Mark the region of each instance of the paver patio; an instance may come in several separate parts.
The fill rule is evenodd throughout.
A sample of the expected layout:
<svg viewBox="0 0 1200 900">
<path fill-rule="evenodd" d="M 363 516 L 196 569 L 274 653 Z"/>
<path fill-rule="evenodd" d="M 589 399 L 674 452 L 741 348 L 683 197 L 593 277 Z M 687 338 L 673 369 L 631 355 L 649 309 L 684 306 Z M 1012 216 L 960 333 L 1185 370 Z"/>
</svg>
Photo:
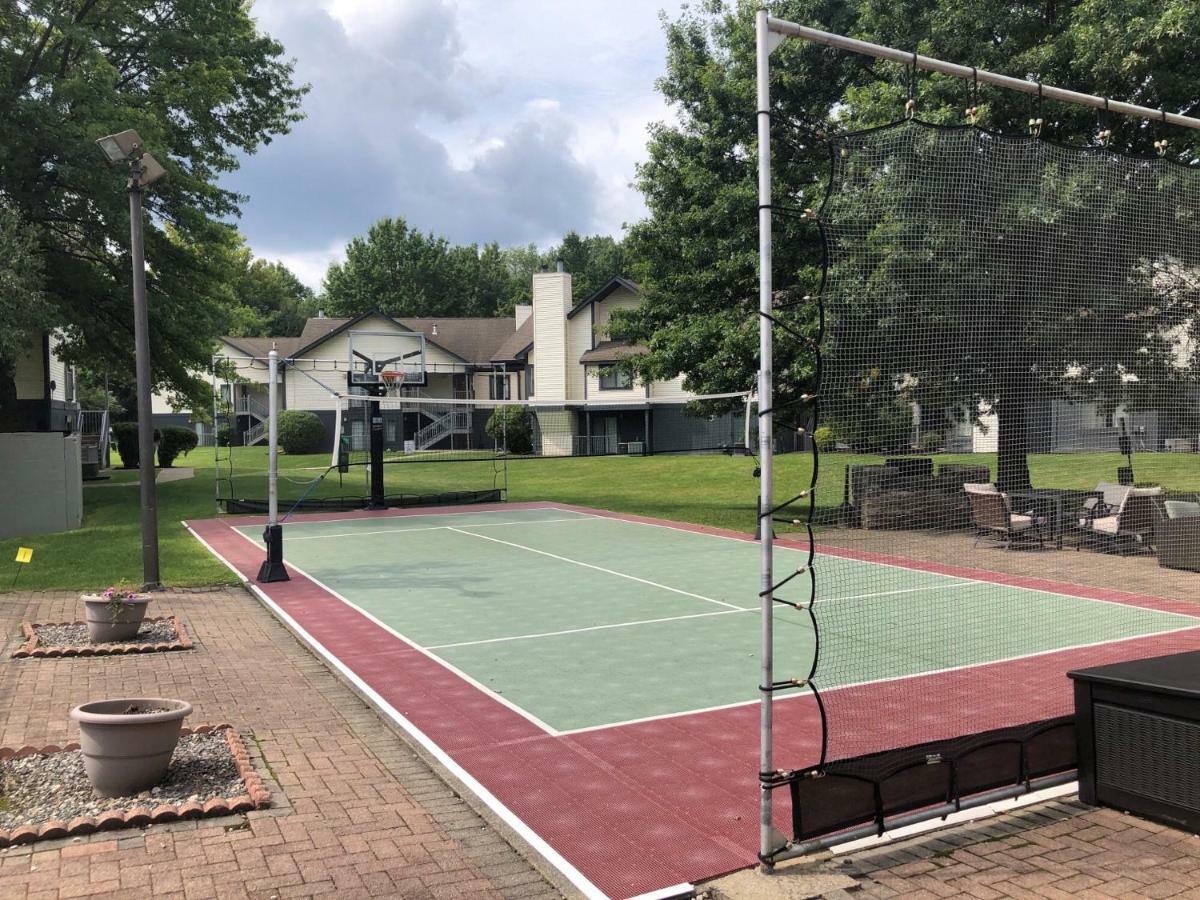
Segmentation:
<svg viewBox="0 0 1200 900">
<path fill-rule="evenodd" d="M 385 723 L 245 591 L 231 590 L 156 594 L 155 615 L 179 614 L 189 625 L 198 647 L 189 653 L 41 660 L 8 658 L 20 639 L 19 621 L 68 621 L 82 613 L 75 594 L 6 594 L 0 615 L 7 637 L 0 681 L 0 746 L 62 744 L 78 735 L 68 724 L 67 710 L 79 702 L 108 695 L 181 697 L 195 704 L 188 725 L 228 721 L 240 729 L 278 808 L 237 816 L 107 832 L 11 848 L 0 853 L 0 897 L 44 900 L 75 897 L 235 898 L 350 897 L 556 897 L 560 893 Z"/>
</svg>

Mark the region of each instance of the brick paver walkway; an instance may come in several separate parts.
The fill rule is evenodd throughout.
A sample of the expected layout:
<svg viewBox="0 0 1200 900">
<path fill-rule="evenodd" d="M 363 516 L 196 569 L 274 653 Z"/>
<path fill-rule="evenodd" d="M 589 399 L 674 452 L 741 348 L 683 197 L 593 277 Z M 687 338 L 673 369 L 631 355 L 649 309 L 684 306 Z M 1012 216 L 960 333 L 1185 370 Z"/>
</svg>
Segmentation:
<svg viewBox="0 0 1200 900">
<path fill-rule="evenodd" d="M 713 900 L 746 900 L 769 897 L 819 897 L 835 900 L 854 898 L 979 898 L 1122 898 L 1200 898 L 1200 837 L 1112 810 L 1088 808 L 1071 799 L 1053 801 L 812 864 L 783 867 L 773 876 L 743 874 L 714 882 L 708 891 Z M 831 879 L 840 885 L 828 889 Z"/>
<path fill-rule="evenodd" d="M 108 832 L 0 851 L 0 897 L 38 899 L 92 896 L 176 898 L 423 897 L 555 898 L 560 893 L 490 825 L 462 800 L 402 739 L 247 593 L 233 590 L 158 595 L 153 614 L 182 616 L 198 643 L 194 651 L 88 659 L 11 660 L 8 655 L 19 640 L 19 621 L 66 621 L 83 617 L 75 594 L 11 594 L 0 597 L 0 616 L 8 641 L 0 667 L 0 746 L 59 744 L 78 737 L 66 714 L 75 703 L 106 696 L 161 696 L 188 699 L 196 707 L 187 725 L 229 722 L 239 729 L 280 807 L 238 816 Z"/>
</svg>

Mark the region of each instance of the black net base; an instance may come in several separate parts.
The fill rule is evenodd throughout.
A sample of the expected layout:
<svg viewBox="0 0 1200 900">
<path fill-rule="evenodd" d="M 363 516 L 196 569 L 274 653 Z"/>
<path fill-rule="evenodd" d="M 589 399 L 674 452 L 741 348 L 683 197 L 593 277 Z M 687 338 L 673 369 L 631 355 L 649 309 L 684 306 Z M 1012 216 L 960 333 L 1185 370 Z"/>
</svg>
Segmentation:
<svg viewBox="0 0 1200 900">
<path fill-rule="evenodd" d="M 874 823 L 883 831 L 885 820 L 898 815 L 958 803 L 973 795 L 1072 770 L 1077 764 L 1074 716 L 1066 716 L 1026 725 L 999 729 L 952 740 L 930 742 L 829 763 L 819 773 L 804 769 L 775 784 L 778 789 L 787 786 L 791 794 L 793 841 L 799 842 Z"/>
<path fill-rule="evenodd" d="M 384 506 L 388 508 L 406 508 L 430 506 L 465 505 L 496 502 L 502 502 L 505 498 L 503 489 L 489 489 L 485 490 L 387 494 L 384 498 Z M 289 514 L 299 512 L 337 512 L 367 509 L 371 507 L 371 497 L 360 495 L 343 495 L 345 496 L 307 498 L 292 504 L 281 503 L 281 508 L 288 507 Z M 264 499 L 224 498 L 220 502 L 225 514 L 260 514 L 268 512 L 268 501 Z"/>
</svg>

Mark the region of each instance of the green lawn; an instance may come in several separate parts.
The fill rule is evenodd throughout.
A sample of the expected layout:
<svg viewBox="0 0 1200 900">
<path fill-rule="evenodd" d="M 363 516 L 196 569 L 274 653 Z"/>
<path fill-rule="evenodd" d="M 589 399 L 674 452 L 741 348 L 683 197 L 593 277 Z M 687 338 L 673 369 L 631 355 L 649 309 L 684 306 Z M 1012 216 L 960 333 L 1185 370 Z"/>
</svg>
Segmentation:
<svg viewBox="0 0 1200 900">
<path fill-rule="evenodd" d="M 715 455 L 514 460 L 508 464 L 509 499 L 556 501 L 747 531 L 754 530 L 756 483 L 753 459 Z M 84 528 L 60 534 L 0 540 L 0 590 L 9 590 L 17 567 L 13 561 L 18 545 L 34 548 L 34 559 L 20 574 L 15 587 L 29 589 L 79 589 L 101 587 L 118 579 L 138 580 L 141 570 L 137 486 L 115 486 L 115 482 L 134 481 L 136 473 L 117 469 L 106 487 L 84 487 Z M 194 478 L 158 485 L 158 502 L 162 576 L 172 586 L 230 582 L 232 574 L 185 531 L 180 520 L 216 516 L 213 450 L 201 448 L 176 462 L 196 469 Z M 455 463 L 407 463 L 387 466 L 388 491 L 414 492 L 490 486 L 495 476 L 491 461 Z M 1122 458 L 1114 453 L 1039 455 L 1029 460 L 1034 486 L 1088 489 L 1101 480 L 1114 480 Z M 1200 468 L 1191 454 L 1147 454 L 1134 457 L 1137 481 L 1163 484 L 1174 491 L 1200 491 Z M 243 497 L 266 497 L 266 448 L 235 448 L 233 472 L 222 489 Z M 281 506 L 300 495 L 328 464 L 328 455 L 281 456 Z M 851 454 L 823 454 L 817 497 L 819 506 L 834 507 L 841 503 L 843 468 L 846 464 L 880 462 L 882 458 Z M 807 454 L 793 454 L 777 458 L 779 499 L 798 493 L 807 483 L 812 462 Z M 364 475 L 357 469 L 341 484 L 334 472 L 311 495 L 324 496 L 363 492 Z M 938 455 L 938 462 L 995 463 L 990 455 Z"/>
</svg>

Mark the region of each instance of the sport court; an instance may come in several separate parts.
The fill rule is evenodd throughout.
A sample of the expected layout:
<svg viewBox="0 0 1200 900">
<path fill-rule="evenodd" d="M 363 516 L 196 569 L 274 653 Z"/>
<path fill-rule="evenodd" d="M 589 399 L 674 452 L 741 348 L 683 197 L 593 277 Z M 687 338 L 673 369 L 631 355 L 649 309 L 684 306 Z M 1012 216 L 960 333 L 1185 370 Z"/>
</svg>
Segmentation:
<svg viewBox="0 0 1200 900">
<path fill-rule="evenodd" d="M 284 547 L 294 580 L 255 588 L 323 653 L 447 762 L 589 893 L 626 897 L 712 876 L 754 861 L 759 618 L 756 598 L 759 545 L 741 535 L 551 504 L 498 504 L 485 507 L 300 517 L 288 523 Z M 937 692 L 946 675 L 1005 681 L 1004 715 L 1060 713 L 1068 693 L 1065 681 L 1048 692 L 1043 683 L 1075 665 L 1200 645 L 1199 624 L 1182 603 L 1150 598 L 1111 598 L 1080 588 L 1039 584 L 989 573 L 942 569 L 835 551 L 820 555 L 823 615 L 850 609 L 858 619 L 876 623 L 859 672 L 844 666 L 827 690 L 864 691 L 875 685 Z M 998 602 L 1022 625 L 922 642 L 920 654 L 892 639 L 908 620 L 938 621 L 930 609 L 955 607 L 947 623 L 972 615 L 962 604 Z M 208 520 L 190 527 L 234 569 L 251 578 L 261 558 L 260 521 Z M 780 607 L 776 620 L 777 671 L 806 672 L 814 649 L 808 614 Z M 777 707 L 784 752 L 794 755 L 815 732 L 811 699 L 798 694 Z M 779 571 L 798 568 L 808 559 L 804 547 L 782 541 L 775 552 Z M 902 723 L 877 723 L 882 742 L 903 741 Z"/>
</svg>

